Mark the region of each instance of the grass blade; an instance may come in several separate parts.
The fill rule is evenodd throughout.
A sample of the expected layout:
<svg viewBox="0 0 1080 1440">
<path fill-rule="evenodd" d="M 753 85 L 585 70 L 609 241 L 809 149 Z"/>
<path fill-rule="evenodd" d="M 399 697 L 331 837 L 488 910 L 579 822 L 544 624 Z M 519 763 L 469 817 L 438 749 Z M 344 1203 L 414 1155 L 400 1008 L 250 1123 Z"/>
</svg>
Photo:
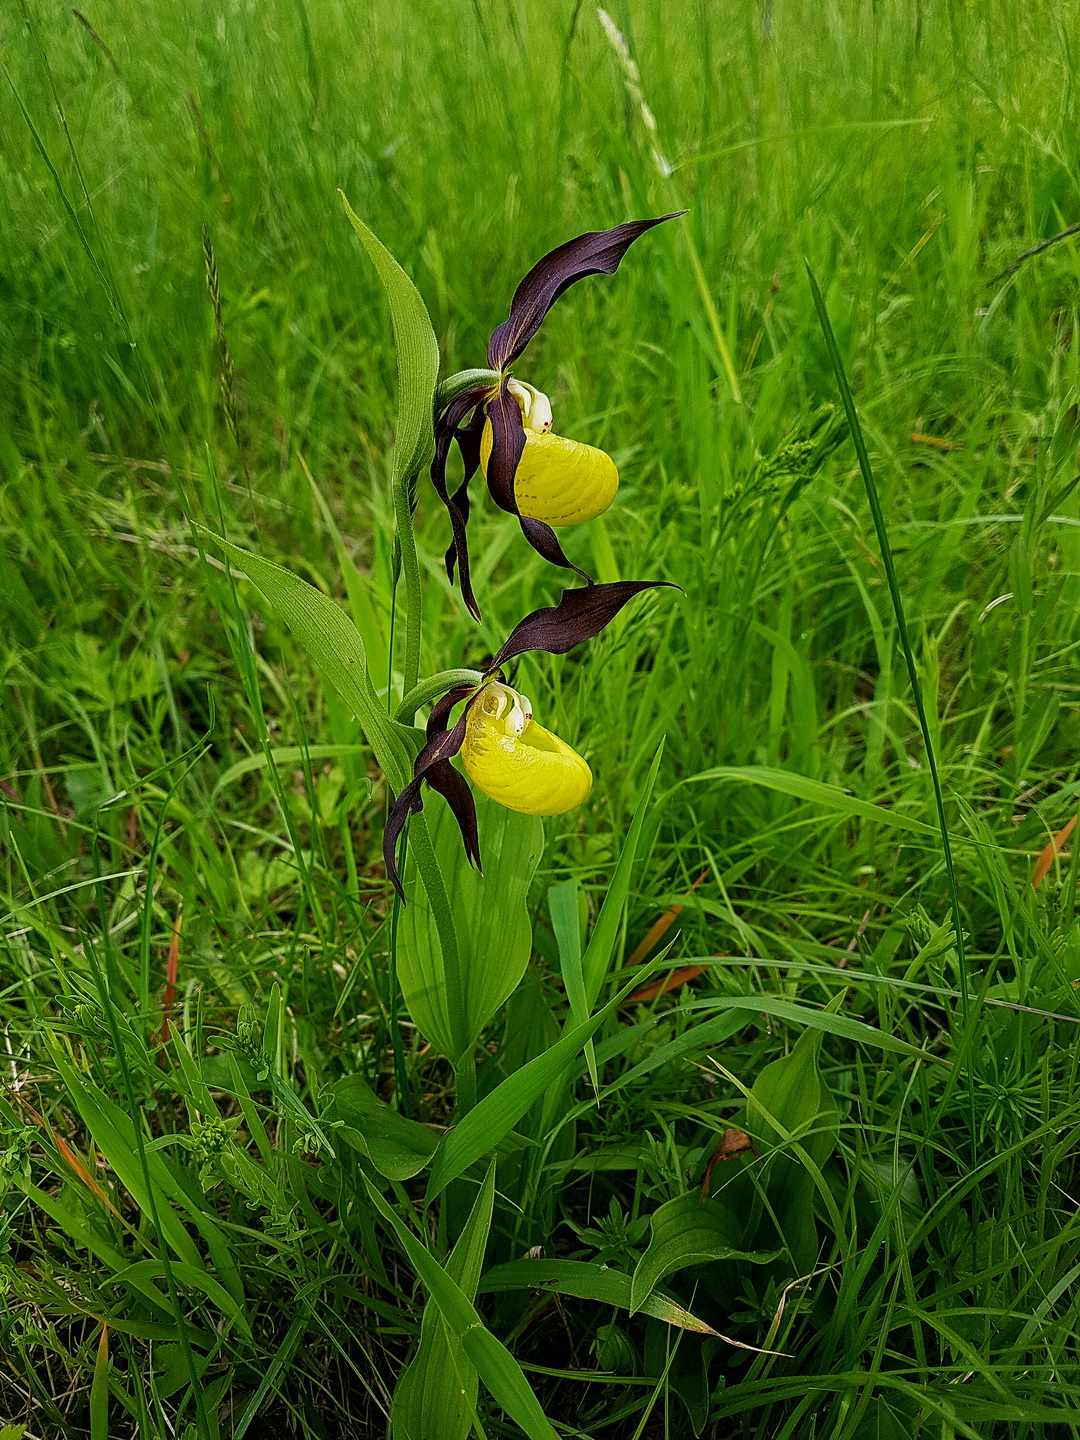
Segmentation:
<svg viewBox="0 0 1080 1440">
<path fill-rule="evenodd" d="M 932 735 L 908 630 L 905 611 L 897 577 L 883 509 L 854 401 L 826 306 L 815 276 L 807 261 L 806 269 L 817 314 L 841 397 L 870 507 L 923 740 L 934 793 L 944 861 L 946 869 L 962 994 L 961 1005 L 965 1026 L 968 1018 L 968 972 L 961 910 L 951 842 L 945 812 L 943 792 Z"/>
<path fill-rule="evenodd" d="M 482 1319 L 461 1287 L 400 1218 L 368 1180 L 364 1177 L 365 1188 L 373 1205 L 393 1229 L 417 1274 L 433 1299 L 451 1332 L 457 1337 L 490 1393 L 531 1440 L 556 1440 L 556 1434 L 543 1412 L 520 1367 L 503 1345 L 485 1327 Z"/>
</svg>

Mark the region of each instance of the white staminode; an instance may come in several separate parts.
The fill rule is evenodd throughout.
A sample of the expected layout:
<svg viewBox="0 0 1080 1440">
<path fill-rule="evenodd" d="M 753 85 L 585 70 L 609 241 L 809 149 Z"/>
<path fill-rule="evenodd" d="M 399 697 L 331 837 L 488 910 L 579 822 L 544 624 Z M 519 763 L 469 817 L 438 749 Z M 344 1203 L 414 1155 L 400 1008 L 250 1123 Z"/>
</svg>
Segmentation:
<svg viewBox="0 0 1080 1440">
<path fill-rule="evenodd" d="M 483 705 L 484 711 L 501 724 L 505 733 L 516 738 L 521 736 L 527 724 L 531 721 L 533 712 L 531 701 L 508 686 L 492 680 L 489 684 Z"/>
<path fill-rule="evenodd" d="M 549 430 L 552 423 L 552 411 L 550 401 L 546 395 L 527 383 L 511 378 L 507 383 L 507 388 L 517 401 L 522 411 L 524 423 L 531 430 L 541 432 Z"/>
</svg>

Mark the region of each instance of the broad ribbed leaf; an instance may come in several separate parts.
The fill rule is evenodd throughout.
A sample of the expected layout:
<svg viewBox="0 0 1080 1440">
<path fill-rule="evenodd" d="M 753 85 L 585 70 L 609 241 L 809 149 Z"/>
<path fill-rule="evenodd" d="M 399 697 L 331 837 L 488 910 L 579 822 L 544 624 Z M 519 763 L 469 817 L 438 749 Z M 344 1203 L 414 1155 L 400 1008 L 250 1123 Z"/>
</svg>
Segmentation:
<svg viewBox="0 0 1080 1440">
<path fill-rule="evenodd" d="M 395 726 L 380 703 L 367 671 L 364 644 L 356 627 L 340 607 L 314 587 L 288 571 L 204 529 L 202 533 L 235 562 L 275 608 L 302 649 L 306 650 L 319 670 L 353 710 L 380 765 L 395 790 L 402 790 L 411 776 L 413 756 L 399 727 Z"/>
<path fill-rule="evenodd" d="M 701 1204 L 699 1192 L 695 1190 L 667 1202 L 652 1215 L 650 1245 L 636 1266 L 631 1284 L 631 1312 L 643 1309 L 646 1300 L 667 1274 L 690 1266 L 718 1260 L 732 1259 L 761 1264 L 771 1262 L 780 1252 L 746 1252 L 740 1248 L 741 1227 L 725 1208 L 713 1199 Z"/>
<path fill-rule="evenodd" d="M 433 404 L 439 369 L 439 351 L 426 306 L 411 280 L 390 253 L 369 228 L 353 211 L 343 192 L 339 191 L 347 215 L 377 271 L 390 307 L 398 362 L 399 386 L 396 447 L 394 469 L 395 482 L 415 476 L 434 453 Z"/>
<path fill-rule="evenodd" d="M 488 1330 L 462 1287 L 428 1250 L 419 1238 L 388 1204 L 366 1177 L 362 1177 L 369 1200 L 393 1229 L 412 1266 L 437 1306 L 452 1335 L 457 1339 L 495 1400 L 531 1440 L 557 1440 L 556 1433 L 546 1417 L 520 1367 L 503 1345 Z"/>
<path fill-rule="evenodd" d="M 526 967 L 531 948 L 531 929 L 526 902 L 529 885 L 544 848 L 543 824 L 538 818 L 510 811 L 480 793 L 476 793 L 477 822 L 485 869 L 482 874 L 471 866 L 453 813 L 441 799 L 429 799 L 426 812 L 433 844 L 453 907 L 456 933 L 463 962 L 457 980 L 446 972 L 438 932 L 427 896 L 410 858 L 405 867 L 404 884 L 408 903 L 399 919 L 398 978 L 411 1016 L 424 1035 L 443 1054 L 456 1061 L 468 1049 L 489 1019 L 515 989 Z"/>
<path fill-rule="evenodd" d="M 429 1299 L 423 1311 L 420 1347 L 395 1388 L 391 1416 L 394 1440 L 466 1440 L 472 1429 L 478 1389 L 477 1371 L 464 1351 L 459 1338 L 447 1326 L 434 1299 Z M 448 1260 L 445 1270 L 470 1302 L 475 1298 L 490 1229 L 494 1198 L 495 1164 L 492 1160 L 465 1227 Z"/>
<path fill-rule="evenodd" d="M 762 1149 L 765 1192 L 787 1245 L 796 1274 L 808 1273 L 817 1261 L 819 1242 L 813 1204 L 817 1180 L 807 1162 L 820 1172 L 835 1148 L 839 1114 L 818 1067 L 822 1036 L 818 1031 L 806 1030 L 789 1053 L 764 1067 L 753 1083 L 750 1103 L 741 1122 Z"/>
<path fill-rule="evenodd" d="M 413 1177 L 428 1165 L 439 1143 L 438 1136 L 429 1128 L 400 1114 L 377 1097 L 359 1074 L 343 1077 L 331 1087 L 330 1120 L 343 1123 L 333 1132 L 369 1158 L 379 1173 L 391 1180 L 402 1181 Z"/>
<path fill-rule="evenodd" d="M 577 1298 L 587 1299 L 629 1310 L 631 1303 L 631 1277 L 598 1263 L 559 1259 L 525 1259 L 496 1266 L 484 1274 L 479 1285 L 479 1294 L 530 1288 L 538 1288 Z M 639 1308 L 645 1313 L 676 1327 L 703 1334 L 716 1335 L 715 1330 L 669 1297 L 654 1293 L 646 1298 Z"/>
</svg>

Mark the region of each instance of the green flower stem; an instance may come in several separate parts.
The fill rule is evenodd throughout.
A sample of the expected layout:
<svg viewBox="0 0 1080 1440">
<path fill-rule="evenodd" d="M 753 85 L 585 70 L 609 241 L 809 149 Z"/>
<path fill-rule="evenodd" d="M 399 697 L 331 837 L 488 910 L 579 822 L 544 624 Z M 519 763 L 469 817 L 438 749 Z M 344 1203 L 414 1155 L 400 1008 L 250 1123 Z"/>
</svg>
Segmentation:
<svg viewBox="0 0 1080 1440">
<path fill-rule="evenodd" d="M 472 1048 L 455 1065 L 457 1111 L 458 1120 L 475 1106 L 477 1093 L 476 1064 Z"/>
<path fill-rule="evenodd" d="M 394 715 L 395 722 L 407 725 L 412 723 L 416 711 L 428 705 L 453 688 L 463 686 L 478 686 L 483 680 L 483 672 L 470 669 L 454 669 L 440 672 L 421 682 L 408 692 L 400 703 Z"/>
<path fill-rule="evenodd" d="M 417 686 L 420 668 L 422 593 L 420 572 L 413 527 L 411 493 L 415 476 L 403 476 L 395 486 L 394 501 L 397 532 L 406 592 L 405 651 L 403 670 L 403 688 L 407 693 Z"/>
<path fill-rule="evenodd" d="M 486 385 L 497 386 L 500 380 L 500 374 L 493 370 L 480 368 L 463 370 L 446 379 L 438 388 L 436 395 L 436 411 L 440 411 L 465 392 L 476 387 Z"/>
</svg>

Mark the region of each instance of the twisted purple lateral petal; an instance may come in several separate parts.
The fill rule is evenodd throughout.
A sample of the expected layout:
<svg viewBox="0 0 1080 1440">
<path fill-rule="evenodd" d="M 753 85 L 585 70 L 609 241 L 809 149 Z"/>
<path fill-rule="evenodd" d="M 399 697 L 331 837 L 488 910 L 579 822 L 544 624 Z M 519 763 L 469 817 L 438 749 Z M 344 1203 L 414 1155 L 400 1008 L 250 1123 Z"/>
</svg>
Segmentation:
<svg viewBox="0 0 1080 1440">
<path fill-rule="evenodd" d="M 447 802 L 457 822 L 469 862 L 482 873 L 482 868 L 479 844 L 476 808 L 471 789 L 462 775 L 447 760 L 437 763 L 428 770 L 425 777 L 430 787 L 438 791 Z"/>
<path fill-rule="evenodd" d="M 481 456 L 481 439 L 486 417 L 481 408 L 477 408 L 467 426 L 457 429 L 456 436 L 464 467 L 465 475 L 462 488 L 467 485 L 469 480 L 479 467 Z"/>
<path fill-rule="evenodd" d="M 593 586 L 594 582 L 588 574 L 567 559 L 552 528 L 543 522 L 531 517 L 519 516 L 520 527 L 525 537 L 534 550 L 550 563 L 573 571 L 585 581 L 587 586 Z"/>
<path fill-rule="evenodd" d="M 537 609 L 519 623 L 492 660 L 490 670 L 494 671 L 508 660 L 527 651 L 538 650 L 553 654 L 564 654 L 577 645 L 598 635 L 629 600 L 646 590 L 666 586 L 679 589 L 670 582 L 654 581 L 621 581 L 565 590 L 559 605 Z"/>
<path fill-rule="evenodd" d="M 392 805 L 384 828 L 383 843 L 383 855 L 386 872 L 401 902 L 405 905 L 405 896 L 398 870 L 396 857 L 397 841 L 409 817 L 422 810 L 421 778 L 414 778 L 402 791 Z"/>
<path fill-rule="evenodd" d="M 423 809 L 422 785 L 425 780 L 447 799 L 458 823 L 469 860 L 479 868 L 480 856 L 474 804 L 466 784 L 449 763 L 450 758 L 459 752 L 464 741 L 469 708 L 468 704 L 451 730 L 444 725 L 455 705 L 472 693 L 473 687 L 454 687 L 432 707 L 427 726 L 427 741 L 415 760 L 413 778 L 393 803 L 384 829 L 383 854 L 387 875 L 404 905 L 405 897 L 397 865 L 397 841 L 409 818 Z M 446 778 L 447 770 L 455 776 L 460 785 Z M 467 793 L 467 802 L 462 799 L 462 788 Z"/>
<path fill-rule="evenodd" d="M 444 556 L 449 580 L 453 582 L 456 561 L 460 568 L 462 593 L 471 612 L 479 621 L 480 613 L 474 599 L 471 585 L 470 565 L 465 531 L 470 515 L 469 483 L 480 464 L 480 443 L 486 419 L 482 406 L 477 406 L 467 425 L 454 431 L 462 458 L 464 470 L 463 480 L 450 499 L 460 514 L 462 525 L 462 543 L 459 548 L 455 542 Z"/>
<path fill-rule="evenodd" d="M 520 514 L 515 493 L 515 477 L 526 442 L 520 408 L 514 396 L 509 393 L 504 384 L 498 395 L 489 403 L 488 412 L 492 427 L 492 448 L 487 467 L 488 488 L 496 504 L 503 510 L 518 516 L 523 534 L 534 550 L 550 563 L 575 571 L 589 586 L 593 583 L 590 577 L 566 557 L 551 527 L 541 521 Z"/>
<path fill-rule="evenodd" d="M 585 233 L 557 247 L 542 258 L 521 281 L 513 297 L 508 319 L 493 332 L 488 346 L 488 364 L 493 369 L 501 371 L 519 357 L 538 330 L 549 309 L 569 286 L 585 276 L 598 273 L 614 274 L 630 245 L 650 228 L 687 212 L 682 211 L 663 216 L 624 223 L 609 230 Z"/>
<path fill-rule="evenodd" d="M 456 686 L 445 693 L 432 707 L 426 726 L 426 735 L 429 743 L 435 741 L 447 729 L 446 722 L 455 705 L 469 695 L 475 687 L 469 686 Z M 426 752 L 426 745 L 414 765 L 414 775 Z"/>
<path fill-rule="evenodd" d="M 502 510 L 515 515 L 519 515 L 514 486 L 515 476 L 526 442 L 521 411 L 516 398 L 510 394 L 504 381 L 497 395 L 490 402 L 487 408 L 492 430 L 492 448 L 488 460 L 486 477 L 488 488 L 493 500 Z"/>
<path fill-rule="evenodd" d="M 446 466 L 452 442 L 458 435 L 458 426 L 468 413 L 477 407 L 485 392 L 481 387 L 467 392 L 453 401 L 439 418 L 436 425 L 435 453 L 430 469 L 432 482 L 449 515 L 453 538 L 446 559 L 449 577 L 453 580 L 453 563 L 456 558 L 459 571 L 462 596 L 467 608 L 479 622 L 481 615 L 471 587 L 466 529 L 468 514 L 467 504 L 463 512 L 455 497 L 448 495 L 445 477 Z M 467 471 L 465 486 L 472 472 Z"/>
</svg>

